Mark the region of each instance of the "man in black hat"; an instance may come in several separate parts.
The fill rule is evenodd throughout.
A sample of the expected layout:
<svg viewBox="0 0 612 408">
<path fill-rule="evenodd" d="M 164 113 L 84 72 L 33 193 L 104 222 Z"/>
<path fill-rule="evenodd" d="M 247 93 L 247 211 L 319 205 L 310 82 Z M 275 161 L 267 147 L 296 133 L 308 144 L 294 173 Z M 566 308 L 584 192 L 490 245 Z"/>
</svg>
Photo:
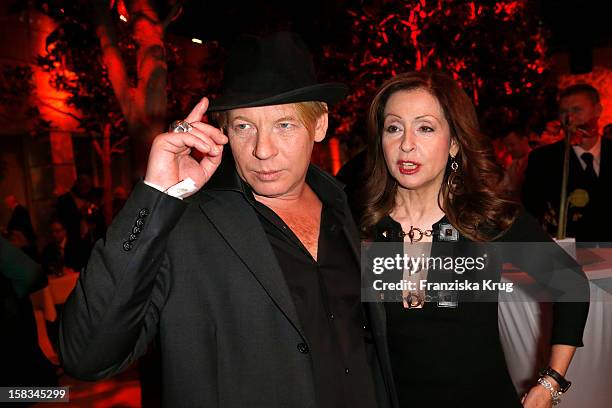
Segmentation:
<svg viewBox="0 0 612 408">
<path fill-rule="evenodd" d="M 143 353 L 151 340 L 157 336 L 162 360 L 164 405 L 192 407 L 390 407 L 393 396 L 385 337 L 384 312 L 380 304 L 360 304 L 359 239 L 342 190 L 334 178 L 309 163 L 314 143 L 324 139 L 327 128 L 327 106 L 343 97 L 346 90 L 340 83 L 317 84 L 311 60 L 305 46 L 294 34 L 284 33 L 265 38 L 245 37 L 233 49 L 226 67 L 223 95 L 210 105 L 205 97 L 184 120 L 173 123 L 171 131 L 157 136 L 152 145 L 145 182 L 138 184 L 106 234 L 106 239 L 98 242 L 73 294 L 67 301 L 62 320 L 60 354 L 66 373 L 80 378 L 99 379 L 120 371 Z M 213 112 L 220 128 L 201 122 L 205 112 Z M 199 161 L 189 154 L 195 149 L 203 156 Z"/>
</svg>

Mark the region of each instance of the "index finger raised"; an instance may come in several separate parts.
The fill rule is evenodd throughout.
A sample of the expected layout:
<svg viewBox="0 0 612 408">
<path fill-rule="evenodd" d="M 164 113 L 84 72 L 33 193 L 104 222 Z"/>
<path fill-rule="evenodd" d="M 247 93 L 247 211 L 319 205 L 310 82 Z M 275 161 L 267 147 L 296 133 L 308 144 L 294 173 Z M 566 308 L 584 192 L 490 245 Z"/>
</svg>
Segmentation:
<svg viewBox="0 0 612 408">
<path fill-rule="evenodd" d="M 201 120 L 207 109 L 209 104 L 208 98 L 204 97 L 200 101 L 193 109 L 190 113 L 185 120 L 186 122 L 190 123 L 198 121 L 202 121 Z"/>
</svg>

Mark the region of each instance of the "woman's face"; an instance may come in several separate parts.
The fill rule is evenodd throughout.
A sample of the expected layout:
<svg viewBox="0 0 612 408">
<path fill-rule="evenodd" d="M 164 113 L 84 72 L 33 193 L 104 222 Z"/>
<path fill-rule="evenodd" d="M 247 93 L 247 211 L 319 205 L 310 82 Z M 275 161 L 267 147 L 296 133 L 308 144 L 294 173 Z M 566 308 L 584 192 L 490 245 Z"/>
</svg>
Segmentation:
<svg viewBox="0 0 612 408">
<path fill-rule="evenodd" d="M 434 186 L 441 186 L 449 153 L 454 156 L 457 152 L 456 142 L 451 141 L 450 130 L 442 109 L 436 98 L 427 91 L 422 89 L 398 91 L 391 95 L 385 107 L 382 135 L 382 145 L 385 161 L 392 176 L 403 188 L 413 190 Z"/>
</svg>

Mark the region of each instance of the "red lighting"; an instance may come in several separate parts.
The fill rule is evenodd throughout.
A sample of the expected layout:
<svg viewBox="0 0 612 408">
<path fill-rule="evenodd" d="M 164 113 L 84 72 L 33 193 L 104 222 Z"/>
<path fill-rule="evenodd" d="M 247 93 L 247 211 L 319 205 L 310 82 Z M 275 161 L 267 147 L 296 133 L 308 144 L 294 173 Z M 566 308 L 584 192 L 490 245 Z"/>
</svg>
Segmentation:
<svg viewBox="0 0 612 408">
<path fill-rule="evenodd" d="M 128 17 L 129 19 L 129 14 L 125 4 L 124 1 L 125 0 L 118 0 L 117 5 L 117 12 L 119 13 L 120 17 L 123 21 L 127 21 Z"/>
<path fill-rule="evenodd" d="M 329 140 L 329 146 L 331 159 L 332 169 L 332 174 L 337 174 L 340 169 L 341 165 L 340 152 L 340 143 L 338 139 L 334 137 Z"/>
</svg>

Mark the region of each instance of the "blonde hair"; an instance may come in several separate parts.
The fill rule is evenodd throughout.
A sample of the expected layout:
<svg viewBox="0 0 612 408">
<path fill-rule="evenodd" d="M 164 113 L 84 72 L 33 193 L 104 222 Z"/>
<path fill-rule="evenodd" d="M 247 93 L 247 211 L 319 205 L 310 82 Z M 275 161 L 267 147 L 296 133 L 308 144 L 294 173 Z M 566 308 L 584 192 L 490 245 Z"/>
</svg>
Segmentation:
<svg viewBox="0 0 612 408">
<path fill-rule="evenodd" d="M 305 102 L 297 102 L 292 104 L 297 113 L 298 119 L 306 128 L 310 133 L 314 133 L 314 127 L 318 118 L 322 115 L 328 113 L 328 108 L 326 102 L 312 101 L 307 101 Z M 217 126 L 223 129 L 227 128 L 229 117 L 229 111 L 211 112 L 211 118 Z"/>
</svg>

